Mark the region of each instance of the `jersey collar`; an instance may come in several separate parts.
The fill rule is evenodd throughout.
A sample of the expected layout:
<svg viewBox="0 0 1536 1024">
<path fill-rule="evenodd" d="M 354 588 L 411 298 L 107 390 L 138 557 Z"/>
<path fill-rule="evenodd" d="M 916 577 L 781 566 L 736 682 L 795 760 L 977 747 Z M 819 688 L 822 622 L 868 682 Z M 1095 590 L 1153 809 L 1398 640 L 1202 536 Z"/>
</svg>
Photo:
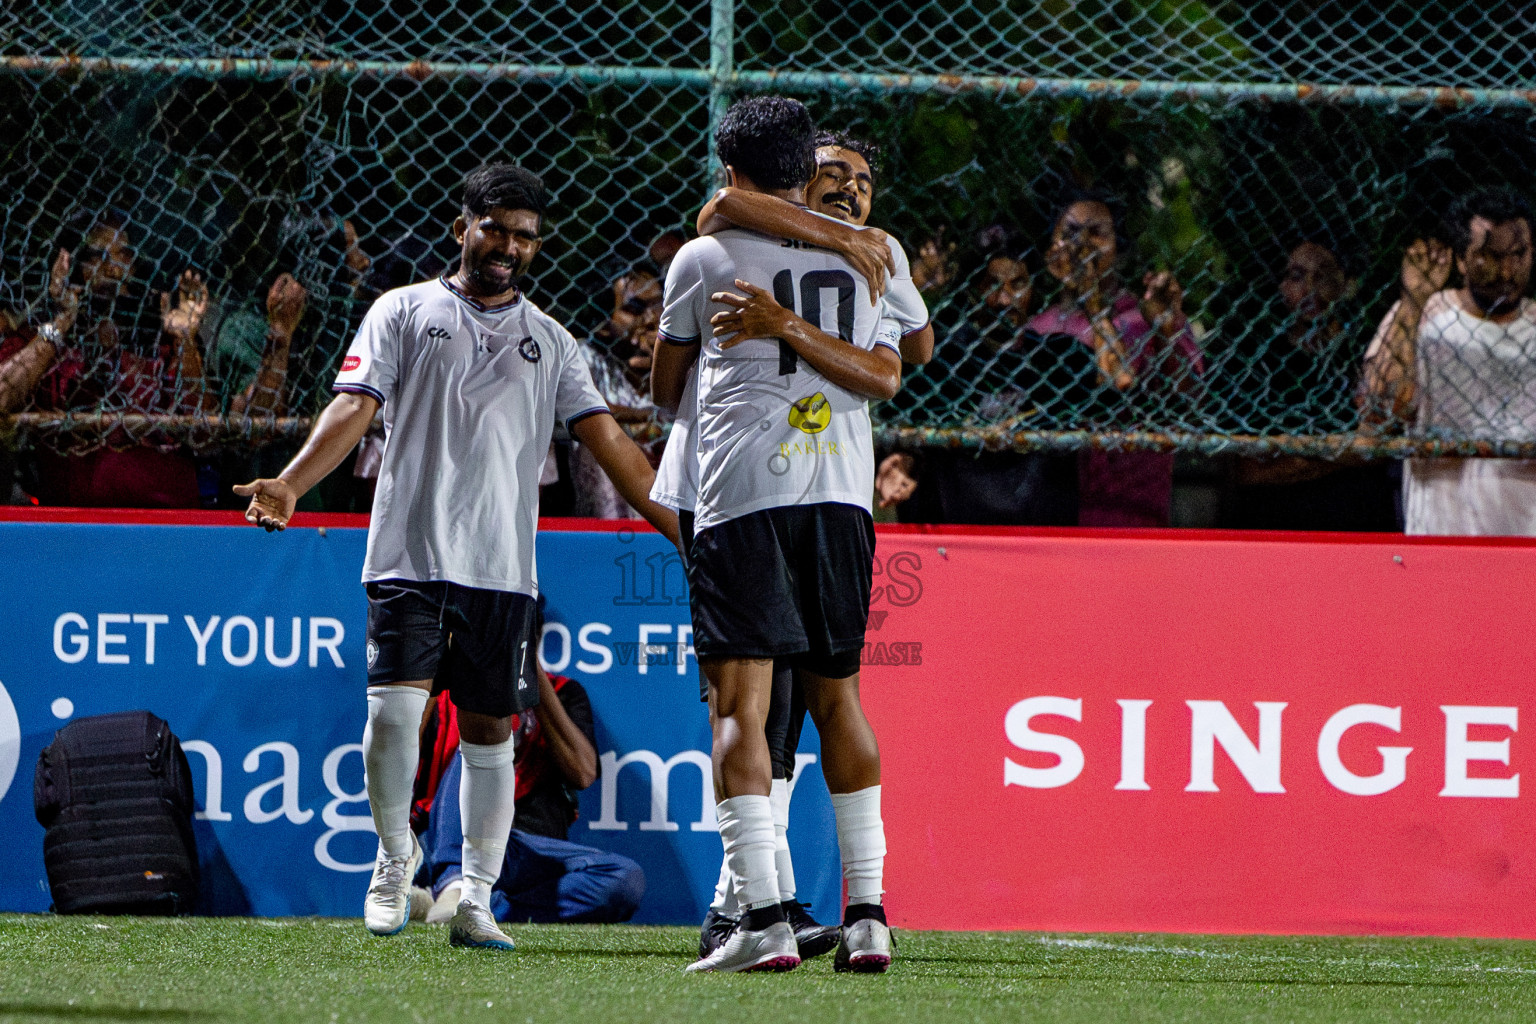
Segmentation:
<svg viewBox="0 0 1536 1024">
<path fill-rule="evenodd" d="M 449 274 L 445 273 L 438 279 L 440 284 L 454 295 L 477 311 L 489 313 L 503 312 L 512 308 L 522 301 L 522 296 L 520 290 L 511 300 L 495 306 L 488 306 L 470 296 L 451 283 Z"/>
</svg>

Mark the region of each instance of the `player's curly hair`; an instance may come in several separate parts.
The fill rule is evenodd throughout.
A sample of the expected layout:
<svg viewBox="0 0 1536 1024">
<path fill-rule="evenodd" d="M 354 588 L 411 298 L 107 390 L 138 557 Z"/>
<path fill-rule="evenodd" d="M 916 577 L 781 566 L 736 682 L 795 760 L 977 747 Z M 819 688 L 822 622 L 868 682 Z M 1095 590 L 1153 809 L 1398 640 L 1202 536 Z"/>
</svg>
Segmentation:
<svg viewBox="0 0 1536 1024">
<path fill-rule="evenodd" d="M 499 162 L 482 165 L 471 172 L 464 178 L 462 206 L 471 216 L 482 216 L 496 206 L 512 210 L 529 210 L 543 217 L 549 204 L 549 195 L 540 178 L 531 172 L 514 164 Z"/>
<path fill-rule="evenodd" d="M 866 139 L 840 131 L 818 131 L 815 136 L 814 143 L 815 148 L 832 147 L 847 149 L 860 155 L 869 164 L 872 176 L 878 178 L 883 169 L 881 161 L 882 152 L 878 145 Z"/>
<path fill-rule="evenodd" d="M 1524 219 L 1529 227 L 1536 228 L 1531 205 L 1525 196 L 1510 186 L 1479 188 L 1458 197 L 1446 211 L 1443 228 L 1451 243 L 1456 258 L 1464 257 L 1472 241 L 1471 221 L 1480 216 L 1493 224 L 1501 224 Z"/>
<path fill-rule="evenodd" d="M 806 107 L 798 101 L 778 96 L 759 96 L 739 100 L 727 110 L 716 132 L 717 151 L 722 162 L 744 175 L 760 188 L 777 190 L 801 187 L 814 175 L 814 125 Z"/>
</svg>

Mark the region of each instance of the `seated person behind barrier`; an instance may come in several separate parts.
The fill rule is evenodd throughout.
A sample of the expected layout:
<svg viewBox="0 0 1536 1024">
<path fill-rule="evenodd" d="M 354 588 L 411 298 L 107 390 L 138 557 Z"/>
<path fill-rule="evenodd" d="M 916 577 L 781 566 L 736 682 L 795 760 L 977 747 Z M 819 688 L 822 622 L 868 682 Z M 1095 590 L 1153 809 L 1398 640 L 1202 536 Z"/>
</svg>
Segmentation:
<svg viewBox="0 0 1536 1024">
<path fill-rule="evenodd" d="M 514 718 L 516 809 L 500 876 L 493 887 L 491 907 L 498 921 L 613 923 L 631 918 L 646 888 L 643 870 L 633 861 L 620 855 L 568 842 L 568 832 L 577 815 L 577 793 L 597 780 L 599 771 L 591 704 L 580 682 L 560 676 L 552 677 L 538 666 L 539 706 Z M 430 923 L 447 923 L 459 900 L 462 846 L 459 795 L 462 766 L 454 708 L 445 691 L 433 699 L 424 736 L 413 824 L 426 826 L 419 836 L 424 856 L 417 883 L 429 887 L 435 900 L 425 919 Z"/>
</svg>

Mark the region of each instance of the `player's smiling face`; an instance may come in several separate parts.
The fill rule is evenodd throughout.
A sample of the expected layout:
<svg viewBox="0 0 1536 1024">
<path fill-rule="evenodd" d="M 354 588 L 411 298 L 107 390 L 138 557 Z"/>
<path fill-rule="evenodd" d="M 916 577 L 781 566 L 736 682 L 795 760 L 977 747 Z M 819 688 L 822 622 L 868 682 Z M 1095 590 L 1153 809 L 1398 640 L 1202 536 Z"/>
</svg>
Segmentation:
<svg viewBox="0 0 1536 1024">
<path fill-rule="evenodd" d="M 454 222 L 454 233 L 462 248 L 459 277 L 467 292 L 479 298 L 492 299 L 511 294 L 541 247 L 541 217 L 533 211 L 494 207 L 483 215 L 463 215 Z"/>
<path fill-rule="evenodd" d="M 869 164 L 859 153 L 842 147 L 828 146 L 816 150 L 817 171 L 806 191 L 810 207 L 815 211 L 861 227 L 866 223 L 871 209 L 873 193 L 873 180 Z"/>
</svg>

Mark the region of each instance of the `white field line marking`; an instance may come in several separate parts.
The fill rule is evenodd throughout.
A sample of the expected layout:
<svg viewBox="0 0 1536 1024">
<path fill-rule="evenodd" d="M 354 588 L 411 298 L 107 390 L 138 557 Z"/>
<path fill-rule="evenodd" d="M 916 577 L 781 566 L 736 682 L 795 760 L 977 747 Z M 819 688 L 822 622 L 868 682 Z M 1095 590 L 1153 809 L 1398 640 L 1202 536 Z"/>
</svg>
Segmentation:
<svg viewBox="0 0 1536 1024">
<path fill-rule="evenodd" d="M 1183 947 L 1122 944 L 1093 939 L 1077 939 L 1045 936 L 1034 940 L 1042 945 L 1132 953 L 1146 953 L 1212 959 L 1238 959 L 1256 962 L 1273 962 L 1416 970 L 1427 970 L 1481 973 L 1500 973 L 1536 976 L 1536 969 L 1516 967 L 1493 967 L 1476 964 L 1454 965 L 1411 963 L 1383 960 L 1361 960 L 1350 958 L 1321 958 L 1278 954 L 1260 954 L 1192 949 Z"/>
</svg>

